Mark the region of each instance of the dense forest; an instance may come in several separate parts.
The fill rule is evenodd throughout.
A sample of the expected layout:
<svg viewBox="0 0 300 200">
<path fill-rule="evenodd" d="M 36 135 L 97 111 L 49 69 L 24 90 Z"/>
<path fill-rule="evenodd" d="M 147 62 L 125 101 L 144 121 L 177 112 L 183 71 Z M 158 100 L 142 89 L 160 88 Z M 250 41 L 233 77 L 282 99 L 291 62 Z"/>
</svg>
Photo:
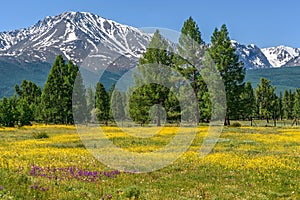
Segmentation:
<svg viewBox="0 0 300 200">
<path fill-rule="evenodd" d="M 188 80 L 193 91 L 196 96 L 198 104 L 194 110 L 183 110 L 175 93 L 180 87 L 169 88 L 158 84 L 152 84 L 144 85 L 136 89 L 131 88 L 131 92 L 121 92 L 112 85 L 108 92 L 100 81 L 94 88 L 90 87 L 85 88 L 79 68 L 70 61 L 65 61 L 62 56 L 58 55 L 50 71 L 47 81 L 42 89 L 29 80 L 25 80 L 19 85 L 15 85 L 15 96 L 8 98 L 4 97 L 0 102 L 0 122 L 1 126 L 29 125 L 33 123 L 60 124 L 88 123 L 99 122 L 106 125 L 117 120 L 127 121 L 130 117 L 136 124 L 144 125 L 152 122 L 161 127 L 163 108 L 165 112 L 165 120 L 169 123 L 179 123 L 184 112 L 188 112 L 191 117 L 198 123 L 203 122 L 209 122 L 211 117 L 211 99 L 207 85 L 198 68 L 199 63 L 209 57 L 218 69 L 224 83 L 227 107 L 224 125 L 230 125 L 230 120 L 248 120 L 252 123 L 252 119 L 265 119 L 268 124 L 271 119 L 276 127 L 276 120 L 290 119 L 297 123 L 300 113 L 300 89 L 286 91 L 276 96 L 275 89 L 267 78 L 261 78 L 259 83 L 254 89 L 250 82 L 244 83 L 245 71 L 243 64 L 239 60 L 231 43 L 226 25 L 222 25 L 220 29 L 216 28 L 211 37 L 211 45 L 205 44 L 201 37 L 201 33 L 195 21 L 191 17 L 183 23 L 182 34 L 177 45 L 178 54 L 172 52 L 171 45 L 157 30 L 154 34 L 152 40 L 139 62 L 138 71 L 146 78 L 155 77 L 157 82 L 164 79 L 160 72 L 153 68 L 148 64 L 156 64 L 156 66 L 168 66 L 177 71 Z M 136 75 L 133 82 L 137 83 L 141 81 Z"/>
</svg>

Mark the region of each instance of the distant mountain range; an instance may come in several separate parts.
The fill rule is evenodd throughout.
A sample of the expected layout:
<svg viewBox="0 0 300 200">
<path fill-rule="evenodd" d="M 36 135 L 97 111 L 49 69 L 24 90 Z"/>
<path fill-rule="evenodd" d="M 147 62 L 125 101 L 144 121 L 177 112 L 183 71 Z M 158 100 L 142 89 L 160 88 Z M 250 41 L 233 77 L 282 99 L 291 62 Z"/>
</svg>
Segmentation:
<svg viewBox="0 0 300 200">
<path fill-rule="evenodd" d="M 243 45 L 235 41 L 232 41 L 233 46 L 235 46 L 237 55 L 239 55 L 240 60 L 244 62 L 244 65 L 246 69 L 252 69 L 280 67 L 300 66 L 300 48 L 293 48 L 285 46 L 280 46 L 260 49 L 260 48 L 253 44 L 249 45 Z"/>
<path fill-rule="evenodd" d="M 25 78 L 36 82 L 42 86 L 45 81 L 50 68 L 57 54 L 63 55 L 66 59 L 70 59 L 80 66 L 89 57 L 101 58 L 102 65 L 110 65 L 110 71 L 115 74 L 121 74 L 134 66 L 129 64 L 138 60 L 146 48 L 151 39 L 151 35 L 147 34 L 136 28 L 118 23 L 87 12 L 66 12 L 57 16 L 47 17 L 30 27 L 18 30 L 0 33 L 0 97 L 12 95 L 14 85 L 19 83 Z M 281 46 L 261 49 L 254 45 L 244 45 L 232 40 L 232 44 L 236 47 L 236 52 L 246 69 L 252 69 L 267 68 L 289 66 L 300 66 L 300 49 L 294 49 L 289 47 Z M 118 62 L 112 64 L 111 61 L 116 59 L 118 57 Z M 96 68 L 93 70 L 102 70 Z"/>
</svg>

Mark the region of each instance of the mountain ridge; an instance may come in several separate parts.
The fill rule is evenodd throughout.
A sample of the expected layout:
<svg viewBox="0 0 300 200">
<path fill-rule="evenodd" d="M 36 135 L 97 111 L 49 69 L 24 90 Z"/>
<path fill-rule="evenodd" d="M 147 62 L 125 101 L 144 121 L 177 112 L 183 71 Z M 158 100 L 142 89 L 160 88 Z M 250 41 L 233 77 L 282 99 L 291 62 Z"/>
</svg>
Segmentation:
<svg viewBox="0 0 300 200">
<path fill-rule="evenodd" d="M 93 54 L 99 50 L 99 46 L 104 45 L 106 49 L 116 52 L 129 58 L 138 59 L 145 50 L 147 45 L 151 39 L 151 35 L 144 33 L 140 30 L 132 26 L 124 25 L 109 19 L 104 18 L 88 12 L 76 12 L 70 11 L 54 16 L 48 16 L 29 27 L 10 31 L 0 32 L 0 57 L 13 57 L 27 62 L 36 61 L 47 62 L 52 63 L 56 55 L 61 54 L 67 59 L 71 59 L 75 63 L 80 65 L 88 55 Z M 300 48 L 293 48 L 285 46 L 270 47 L 261 49 L 253 44 L 247 45 L 241 44 L 235 41 L 231 41 L 236 48 L 236 53 L 244 63 L 246 69 L 267 68 L 273 67 L 292 66 L 300 65 Z M 107 52 L 103 53 L 97 56 L 107 56 L 107 61 L 111 58 Z"/>
<path fill-rule="evenodd" d="M 246 69 L 254 69 L 267 68 L 271 68 L 272 66 L 269 62 L 267 58 L 260 48 L 253 44 L 248 45 L 244 45 L 237 42 L 238 41 L 231 40 L 232 44 L 236 49 L 236 53 L 239 57 L 239 60 L 243 62 Z"/>
<path fill-rule="evenodd" d="M 144 32 L 134 27 L 126 25 L 86 12 L 71 12 L 73 11 L 54 16 L 49 16 L 28 27 L 11 31 L 0 32 L 0 68 L 2 78 L 0 81 L 0 98 L 4 95 L 12 95 L 14 85 L 21 83 L 22 79 L 26 78 L 38 83 L 42 87 L 49 70 L 57 55 L 61 54 L 66 59 L 71 60 L 80 66 L 86 64 L 83 62 L 87 59 L 97 58 L 98 63 L 100 59 L 101 64 L 92 69 L 98 71 L 109 68 L 109 79 L 114 80 L 128 70 L 133 68 L 149 43 L 152 35 Z M 280 46 L 261 49 L 254 44 L 244 45 L 232 40 L 232 44 L 236 49 L 236 53 L 244 64 L 246 69 L 259 69 L 272 68 L 278 63 L 282 66 L 300 66 L 300 49 L 294 49 L 287 47 Z M 111 83 L 107 80 L 107 84 Z"/>
<path fill-rule="evenodd" d="M 6 56 L 17 57 L 24 60 L 33 61 L 39 61 L 51 62 L 57 54 L 62 54 L 66 59 L 70 59 L 79 65 L 90 53 L 94 53 L 98 51 L 98 45 L 105 44 L 107 48 L 116 51 L 125 56 L 138 58 L 140 56 L 141 52 L 145 50 L 146 46 L 150 39 L 150 36 L 136 28 L 118 23 L 87 12 L 66 12 L 56 16 L 49 16 L 33 25 L 27 28 L 6 32 L 0 33 L 0 56 Z"/>
</svg>

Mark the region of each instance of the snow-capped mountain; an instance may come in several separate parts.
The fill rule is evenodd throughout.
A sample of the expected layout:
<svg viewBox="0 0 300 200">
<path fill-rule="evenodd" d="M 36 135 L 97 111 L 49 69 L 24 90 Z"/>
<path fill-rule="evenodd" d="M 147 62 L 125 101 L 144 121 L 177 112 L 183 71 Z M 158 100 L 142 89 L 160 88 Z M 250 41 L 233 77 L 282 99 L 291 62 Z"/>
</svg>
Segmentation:
<svg viewBox="0 0 300 200">
<path fill-rule="evenodd" d="M 300 49 L 298 48 L 293 48 L 285 46 L 276 46 L 278 47 L 263 48 L 262 51 L 268 59 L 270 63 L 273 67 L 291 66 L 295 66 L 300 64 L 299 59 L 294 59 L 300 56 Z"/>
<path fill-rule="evenodd" d="M 90 13 L 82 12 L 67 12 L 56 16 L 48 17 L 27 28 L 6 32 L 0 32 L 0 97 L 13 95 L 14 91 L 14 84 L 20 84 L 23 79 L 30 80 L 38 84 L 42 87 L 47 78 L 47 75 L 56 56 L 62 54 L 66 59 L 71 60 L 80 66 L 92 63 L 85 60 L 96 60 L 96 64 L 91 66 L 93 70 L 101 72 L 102 68 L 108 70 L 107 80 L 104 84 L 108 86 L 125 71 L 135 66 L 139 58 L 145 50 L 148 44 L 151 39 L 151 35 L 145 33 L 136 28 L 118 23 L 98 16 Z"/>
<path fill-rule="evenodd" d="M 125 55 L 125 59 L 133 59 L 137 60 L 145 50 L 147 45 L 151 39 L 151 35 L 145 33 L 136 28 L 118 23 L 87 12 L 66 12 L 62 14 L 41 20 L 31 27 L 13 31 L 0 33 L 0 59 L 9 58 L 27 62 L 43 62 L 52 63 L 58 54 L 62 54 L 67 59 L 69 59 L 80 65 L 88 56 L 97 57 L 107 61 L 107 65 L 119 55 Z M 246 69 L 278 67 L 289 65 L 300 65 L 300 49 L 293 48 L 282 46 L 260 49 L 254 45 L 244 45 L 232 40 L 232 44 L 236 47 L 236 52 L 243 63 Z M 124 63 L 131 63 L 127 61 L 121 61 Z"/>
<path fill-rule="evenodd" d="M 249 45 L 245 45 L 241 44 L 236 41 L 232 40 L 232 44 L 236 49 L 236 53 L 239 57 L 239 60 L 243 62 L 246 69 L 251 69 L 268 68 L 272 67 L 267 58 L 263 53 L 257 46 L 253 44 Z"/>
<path fill-rule="evenodd" d="M 296 66 L 300 66 L 300 56 L 298 56 L 292 59 L 288 62 L 284 65 L 286 66 L 292 67 Z"/>
<path fill-rule="evenodd" d="M 90 13 L 82 12 L 67 12 L 60 15 L 51 17 L 47 17 L 43 20 L 41 20 L 34 25 L 28 28 L 7 32 L 0 33 L 0 56 L 13 57 L 29 62 L 36 61 L 42 61 L 52 63 L 54 59 L 58 54 L 62 54 L 66 59 L 70 59 L 79 65 L 91 52 L 95 56 L 106 56 L 109 61 L 109 52 L 102 52 L 103 49 L 119 53 L 129 58 L 138 58 L 145 49 L 151 38 L 149 35 L 144 33 L 138 29 L 130 26 L 120 24 L 111 20 L 106 19 Z"/>
<path fill-rule="evenodd" d="M 71 60 L 80 66 L 85 66 L 87 60 L 92 60 L 91 65 L 97 72 L 102 67 L 108 67 L 109 80 L 105 80 L 108 86 L 129 69 L 135 66 L 139 58 L 146 49 L 151 39 L 152 34 L 147 34 L 136 28 L 118 23 L 87 12 L 66 12 L 56 16 L 51 16 L 39 21 L 31 27 L 7 32 L 0 32 L 0 97 L 13 95 L 14 89 L 14 85 L 21 83 L 22 80 L 27 79 L 37 83 L 42 87 L 46 80 L 47 75 L 56 56 L 62 54 L 66 59 Z M 251 69 L 266 68 L 284 66 L 300 66 L 300 49 L 295 49 L 283 46 L 261 49 L 254 45 L 244 45 L 232 40 L 232 45 L 236 47 L 236 52 L 246 69 Z M 96 60 L 96 64 L 92 61 Z"/>
</svg>

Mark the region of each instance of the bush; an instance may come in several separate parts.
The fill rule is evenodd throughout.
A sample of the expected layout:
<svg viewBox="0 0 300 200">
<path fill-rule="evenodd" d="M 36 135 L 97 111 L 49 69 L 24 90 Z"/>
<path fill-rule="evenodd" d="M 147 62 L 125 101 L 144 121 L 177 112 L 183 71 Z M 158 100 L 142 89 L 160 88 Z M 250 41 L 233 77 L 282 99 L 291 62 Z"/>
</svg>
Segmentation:
<svg viewBox="0 0 300 200">
<path fill-rule="evenodd" d="M 42 132 L 37 132 L 39 133 L 34 132 L 32 135 L 34 139 L 39 139 L 48 138 L 50 137 L 46 134 L 48 133 Z"/>
<path fill-rule="evenodd" d="M 241 127 L 242 126 L 241 123 L 237 122 L 235 122 L 231 124 L 231 127 Z"/>
</svg>

